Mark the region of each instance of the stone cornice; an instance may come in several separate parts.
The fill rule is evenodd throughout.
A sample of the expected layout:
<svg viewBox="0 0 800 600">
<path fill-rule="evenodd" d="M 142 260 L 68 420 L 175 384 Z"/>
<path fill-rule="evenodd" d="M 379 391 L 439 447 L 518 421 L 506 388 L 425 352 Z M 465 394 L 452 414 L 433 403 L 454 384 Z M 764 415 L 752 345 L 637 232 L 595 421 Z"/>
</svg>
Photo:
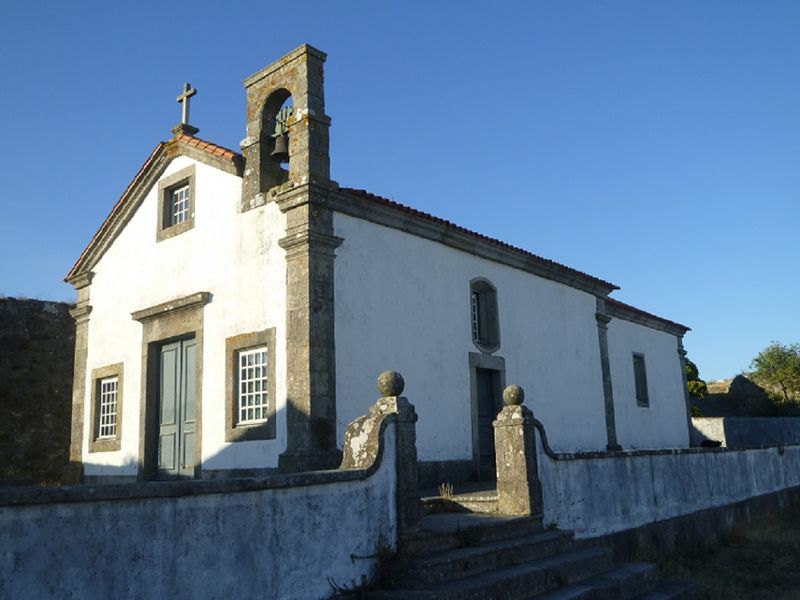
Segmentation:
<svg viewBox="0 0 800 600">
<path fill-rule="evenodd" d="M 278 245 L 290 254 L 296 254 L 306 248 L 310 251 L 326 250 L 331 251 L 340 245 L 344 240 L 343 238 L 322 233 L 306 230 L 295 233 L 291 233 L 285 237 L 278 240 Z"/>
<path fill-rule="evenodd" d="M 94 276 L 94 272 L 90 271 L 86 271 L 72 278 L 69 282 L 76 290 L 80 290 L 89 286 Z"/>
<path fill-rule="evenodd" d="M 269 193 L 273 200 L 278 206 L 282 213 L 311 203 L 313 204 L 328 205 L 331 193 L 338 188 L 334 182 L 326 182 L 330 185 L 324 185 L 314 182 L 307 182 L 299 183 L 291 180 L 273 189 Z"/>
<path fill-rule="evenodd" d="M 85 322 L 89 320 L 89 316 L 92 310 L 92 306 L 88 304 L 80 304 L 69 310 L 69 313 L 75 321 L 77 325 Z"/>
<path fill-rule="evenodd" d="M 313 55 L 324 62 L 328 56 L 325 53 L 307 44 L 303 44 L 267 66 L 258 71 L 244 80 L 244 87 L 246 89 L 265 77 L 284 67 L 291 62 L 299 58 L 304 54 L 308 54 Z"/>
<path fill-rule="evenodd" d="M 631 322 L 681 337 L 691 329 L 680 324 L 652 315 L 641 310 L 612 299 L 608 299 L 606 303 L 606 311 L 609 316 Z"/>
<path fill-rule="evenodd" d="M 211 292 L 196 292 L 196 293 L 180 298 L 172 300 L 150 307 L 136 311 L 131 314 L 132 319 L 142 323 L 159 318 L 166 314 L 184 310 L 197 308 L 203 306 L 211 301 L 212 297 Z"/>
<path fill-rule="evenodd" d="M 351 193 L 331 189 L 327 194 L 326 203 L 335 211 L 409 233 L 413 235 L 441 243 L 462 251 L 561 283 L 597 296 L 607 296 L 616 286 L 599 280 L 510 246 L 500 245 L 482 237 L 444 223 L 437 222 L 420 214 L 373 201 Z"/>
</svg>

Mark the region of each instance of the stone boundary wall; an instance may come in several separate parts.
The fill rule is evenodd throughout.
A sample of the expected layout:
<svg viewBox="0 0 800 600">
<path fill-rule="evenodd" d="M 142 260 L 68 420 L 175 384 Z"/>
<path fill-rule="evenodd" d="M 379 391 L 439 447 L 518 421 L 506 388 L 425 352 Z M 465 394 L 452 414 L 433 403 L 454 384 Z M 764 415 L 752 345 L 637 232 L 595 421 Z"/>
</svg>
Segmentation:
<svg viewBox="0 0 800 600">
<path fill-rule="evenodd" d="M 770 445 L 793 444 L 800 444 L 800 418 L 796 417 L 703 417 L 692 419 L 694 443 L 698 444 L 705 440 L 720 441 L 722 446 L 730 448 L 749 448 Z"/>
<path fill-rule="evenodd" d="M 800 486 L 800 445 L 743 449 L 709 448 L 557 454 L 550 450 L 542 424 L 536 421 L 536 445 L 539 458 L 539 471 L 542 487 L 545 525 L 555 524 L 560 528 L 573 530 L 578 538 L 592 538 L 675 518 Z"/>
<path fill-rule="evenodd" d="M 236 480 L 157 482 L 123 485 L 0 489 L 0 597 L 41 598 L 135 597 L 140 598 L 188 597 L 220 598 L 255 597 L 297 599 L 329 597 L 336 591 L 362 585 L 374 577 L 379 551 L 396 547 L 398 532 L 398 474 L 402 418 L 390 413 L 372 420 L 376 427 L 352 442 L 350 463 L 369 466 Z"/>
<path fill-rule="evenodd" d="M 75 342 L 75 324 L 68 312 L 72 305 L 67 303 L 0 297 L 0 483 L 36 484 L 65 482 L 68 471 L 72 396 L 73 361 Z"/>
</svg>

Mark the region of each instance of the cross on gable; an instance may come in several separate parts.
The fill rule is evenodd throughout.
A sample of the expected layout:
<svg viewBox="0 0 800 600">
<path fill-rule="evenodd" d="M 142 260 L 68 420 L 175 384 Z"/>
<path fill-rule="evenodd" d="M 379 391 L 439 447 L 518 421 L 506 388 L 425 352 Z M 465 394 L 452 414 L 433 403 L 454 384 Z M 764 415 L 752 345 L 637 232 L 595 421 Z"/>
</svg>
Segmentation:
<svg viewBox="0 0 800 600">
<path fill-rule="evenodd" d="M 197 90 L 191 87 L 190 83 L 185 83 L 183 91 L 177 98 L 177 102 L 182 104 L 182 114 L 181 125 L 188 125 L 189 122 L 190 98 L 196 94 Z"/>
</svg>

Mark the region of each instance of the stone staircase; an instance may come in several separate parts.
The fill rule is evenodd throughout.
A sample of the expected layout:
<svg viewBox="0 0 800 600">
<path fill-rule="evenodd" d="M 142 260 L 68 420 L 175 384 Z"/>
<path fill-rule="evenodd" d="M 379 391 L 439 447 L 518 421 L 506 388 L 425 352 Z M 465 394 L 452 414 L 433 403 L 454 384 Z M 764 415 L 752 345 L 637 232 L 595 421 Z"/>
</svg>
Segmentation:
<svg viewBox="0 0 800 600">
<path fill-rule="evenodd" d="M 363 597 L 379 599 L 518 599 L 537 598 L 541 600 L 630 599 L 654 600 L 691 597 L 694 587 L 690 582 L 659 580 L 655 564 L 629 562 L 615 565 L 611 548 L 574 540 L 572 533 L 556 529 L 543 529 L 539 517 L 504 517 L 493 512 L 491 491 L 483 490 L 434 501 L 429 497 L 423 504 L 426 512 L 419 532 L 404 538 L 400 551 L 384 571 L 385 589 L 371 591 Z M 469 512 L 466 507 L 483 509 L 487 512 Z M 440 512 L 444 508 L 451 512 Z"/>
</svg>

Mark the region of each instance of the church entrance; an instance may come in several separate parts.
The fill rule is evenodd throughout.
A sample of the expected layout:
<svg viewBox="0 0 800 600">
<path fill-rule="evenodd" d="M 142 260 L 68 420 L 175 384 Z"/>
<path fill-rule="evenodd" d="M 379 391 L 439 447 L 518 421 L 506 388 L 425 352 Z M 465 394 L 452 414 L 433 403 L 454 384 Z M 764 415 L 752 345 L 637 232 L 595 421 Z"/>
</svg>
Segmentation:
<svg viewBox="0 0 800 600">
<path fill-rule="evenodd" d="M 195 474 L 195 451 L 196 417 L 195 391 L 196 345 L 195 338 L 165 343 L 160 347 L 158 369 L 158 478 L 163 479 L 192 478 Z"/>
<path fill-rule="evenodd" d="M 478 476 L 480 480 L 494 480 L 496 476 L 494 431 L 493 422 L 502 407 L 502 403 L 500 399 L 500 373 L 496 370 L 477 368 L 475 372 L 477 399 L 478 467 Z"/>
</svg>

